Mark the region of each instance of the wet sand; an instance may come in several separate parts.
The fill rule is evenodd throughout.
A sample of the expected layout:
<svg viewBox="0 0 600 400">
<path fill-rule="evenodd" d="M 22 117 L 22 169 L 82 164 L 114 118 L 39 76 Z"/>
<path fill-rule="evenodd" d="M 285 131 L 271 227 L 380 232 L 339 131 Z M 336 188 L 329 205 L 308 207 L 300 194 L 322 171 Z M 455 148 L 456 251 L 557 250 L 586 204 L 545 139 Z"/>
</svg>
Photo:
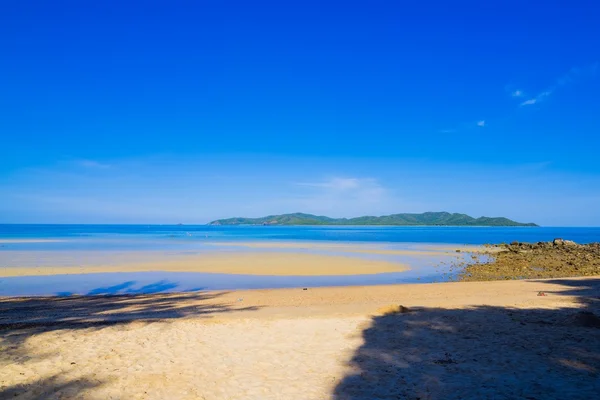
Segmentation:
<svg viewBox="0 0 600 400">
<path fill-rule="evenodd" d="M 317 250 L 325 250 L 352 253 L 408 256 L 441 256 L 455 253 L 458 249 L 460 252 L 481 253 L 487 253 L 497 251 L 493 248 L 485 248 L 481 246 L 419 244 L 407 249 L 390 249 L 383 245 L 379 244 L 348 244 L 304 242 L 290 242 L 265 241 L 261 242 L 208 242 L 203 244 L 207 245 L 225 247 L 238 247 L 256 249 L 294 249 Z"/>
<path fill-rule="evenodd" d="M 26 399 L 84 398 L 89 399 L 316 399 L 353 400 L 409 398 L 431 399 L 486 398 L 579 399 L 595 398 L 600 388 L 600 332 L 589 312 L 600 313 L 600 276 L 581 279 L 455 283 L 336 288 L 286 289 L 156 295 L 0 299 L 0 398 Z"/>
<path fill-rule="evenodd" d="M 82 274 L 110 272 L 133 272 L 152 271 L 217 273 L 257 275 L 304 276 L 337 275 L 355 275 L 405 271 L 409 269 L 408 265 L 390 261 L 353 257 L 299 253 L 270 253 L 266 252 L 254 253 L 233 252 L 199 255 L 175 255 L 167 257 L 159 256 L 157 261 L 127 262 L 104 265 L 100 264 L 84 264 L 76 266 L 50 265 L 35 267 L 26 267 L 14 266 L 0 267 L 0 277 L 29 276 L 68 274 Z"/>
<path fill-rule="evenodd" d="M 402 244 L 403 248 L 395 248 L 391 245 L 368 243 L 349 244 L 345 243 L 287 242 L 270 242 L 205 242 L 198 244 L 195 250 L 181 251 L 163 249 L 126 251 L 80 250 L 12 250 L 0 251 L 0 277 L 37 276 L 72 274 L 161 271 L 166 272 L 186 272 L 284 276 L 318 276 L 333 275 L 344 276 L 400 272 L 411 269 L 418 270 L 424 267 L 430 269 L 429 274 L 434 273 L 433 268 L 444 262 L 449 263 L 456 260 L 471 261 L 470 255 L 482 255 L 490 250 L 480 246 Z"/>
</svg>

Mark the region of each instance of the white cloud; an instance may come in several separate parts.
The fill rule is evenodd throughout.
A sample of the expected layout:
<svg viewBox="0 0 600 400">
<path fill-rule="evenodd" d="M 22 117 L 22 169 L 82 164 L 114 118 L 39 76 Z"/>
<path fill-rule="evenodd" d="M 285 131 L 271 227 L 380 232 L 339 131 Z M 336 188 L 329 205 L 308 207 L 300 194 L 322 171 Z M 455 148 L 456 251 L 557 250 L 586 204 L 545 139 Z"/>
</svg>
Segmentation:
<svg viewBox="0 0 600 400">
<path fill-rule="evenodd" d="M 532 98 L 532 99 L 527 100 L 521 103 L 520 106 L 532 105 L 538 102 L 536 98 Z"/>
<path fill-rule="evenodd" d="M 514 97 L 522 97 L 524 94 L 522 90 L 515 90 L 510 94 Z"/>
<path fill-rule="evenodd" d="M 570 70 L 564 75 L 558 78 L 554 84 L 544 91 L 543 91 L 536 96 L 520 103 L 520 106 L 524 106 L 533 105 L 538 103 L 553 94 L 558 89 L 567 85 L 573 84 L 584 78 L 594 78 L 596 75 L 599 63 L 595 63 L 581 68 L 579 67 L 575 67 Z"/>
<path fill-rule="evenodd" d="M 391 197 L 388 190 L 375 179 L 369 178 L 333 177 L 322 181 L 306 183 L 296 183 L 297 186 L 305 187 L 307 191 L 290 200 L 290 207 L 310 213 L 325 214 L 335 216 L 351 216 L 369 214 L 380 214 L 392 210 L 396 202 Z"/>
<path fill-rule="evenodd" d="M 333 177 L 321 182 L 307 183 L 300 183 L 297 185 L 311 187 L 321 194 L 329 195 L 339 195 L 348 198 L 368 198 L 372 201 L 377 201 L 386 192 L 382 185 L 381 186 L 377 180 L 370 178 L 349 178 Z"/>
<path fill-rule="evenodd" d="M 541 93 L 537 96 L 538 99 L 542 99 L 543 98 L 551 95 L 552 93 L 552 91 L 545 91 Z"/>
<path fill-rule="evenodd" d="M 485 125 L 485 120 L 481 120 L 477 122 L 477 126 L 482 127 L 486 126 Z"/>
<path fill-rule="evenodd" d="M 521 106 L 532 105 L 537 103 L 550 96 L 553 92 L 553 90 L 548 90 L 543 92 L 542 92 L 535 97 L 525 101 L 520 104 Z"/>
</svg>

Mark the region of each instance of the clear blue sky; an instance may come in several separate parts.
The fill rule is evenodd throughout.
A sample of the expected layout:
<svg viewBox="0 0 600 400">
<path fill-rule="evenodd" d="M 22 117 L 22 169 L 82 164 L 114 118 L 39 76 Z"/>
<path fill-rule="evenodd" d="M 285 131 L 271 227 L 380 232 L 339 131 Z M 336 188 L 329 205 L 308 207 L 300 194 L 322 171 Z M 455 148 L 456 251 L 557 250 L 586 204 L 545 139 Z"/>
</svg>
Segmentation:
<svg viewBox="0 0 600 400">
<path fill-rule="evenodd" d="M 548 225 L 600 226 L 600 3 L 596 1 L 202 1 L 5 1 L 0 6 L 0 222 L 97 223 L 202 223 L 215 218 L 301 211 L 338 216 L 446 210 L 480 216 L 501 216 Z"/>
</svg>

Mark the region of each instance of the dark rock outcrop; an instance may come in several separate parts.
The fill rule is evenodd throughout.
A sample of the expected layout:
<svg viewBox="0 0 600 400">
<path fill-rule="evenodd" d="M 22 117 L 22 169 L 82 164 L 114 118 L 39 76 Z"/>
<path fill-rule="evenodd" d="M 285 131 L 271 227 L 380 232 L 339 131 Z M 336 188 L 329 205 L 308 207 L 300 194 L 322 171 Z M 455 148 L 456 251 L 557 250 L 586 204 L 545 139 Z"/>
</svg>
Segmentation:
<svg viewBox="0 0 600 400">
<path fill-rule="evenodd" d="M 565 277 L 600 275 L 600 243 L 578 244 L 570 240 L 565 240 L 557 238 L 550 242 L 527 243 L 515 242 L 508 244 L 502 244 L 491 248 L 497 250 L 489 253 L 491 260 L 466 266 L 459 274 L 459 279 L 468 281 L 477 280 L 494 280 Z"/>
</svg>

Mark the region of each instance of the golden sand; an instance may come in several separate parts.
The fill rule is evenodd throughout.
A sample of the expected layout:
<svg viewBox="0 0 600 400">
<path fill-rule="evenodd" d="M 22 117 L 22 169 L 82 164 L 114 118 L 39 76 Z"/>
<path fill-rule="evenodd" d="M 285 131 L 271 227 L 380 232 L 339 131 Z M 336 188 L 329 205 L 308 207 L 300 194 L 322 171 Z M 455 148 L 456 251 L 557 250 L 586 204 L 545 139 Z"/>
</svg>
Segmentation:
<svg viewBox="0 0 600 400">
<path fill-rule="evenodd" d="M 599 311 L 600 277 L 549 281 L 513 281 L 333 288 L 259 290 L 209 293 L 98 297 L 0 299 L 0 399 L 158 399 L 363 400 L 379 398 L 457 399 L 462 398 L 504 398 L 583 399 L 596 398 L 600 365 L 600 341 L 596 340 L 598 329 L 578 324 L 580 311 Z"/>
<path fill-rule="evenodd" d="M 112 272 L 131 272 L 154 271 L 218 273 L 260 275 L 311 276 L 318 275 L 354 275 L 404 271 L 409 269 L 407 265 L 381 260 L 372 260 L 355 257 L 334 256 L 300 253 L 250 253 L 237 252 L 231 253 L 210 254 L 198 256 L 175 256 L 159 261 L 131 262 L 113 265 L 52 266 L 34 267 L 8 267 L 0 268 L 0 277 L 19 276 L 71 274 L 78 274 Z"/>
<path fill-rule="evenodd" d="M 437 256 L 452 253 L 458 250 L 462 252 L 482 252 L 486 250 L 481 246 L 425 245 L 420 245 L 415 249 L 390 249 L 383 246 L 359 244 L 327 244 L 311 242 L 270 242 L 208 242 L 203 244 L 209 245 L 229 247 L 241 247 L 257 249 L 295 249 L 318 250 L 325 250 L 349 253 L 371 254 L 408 256 Z"/>
</svg>

